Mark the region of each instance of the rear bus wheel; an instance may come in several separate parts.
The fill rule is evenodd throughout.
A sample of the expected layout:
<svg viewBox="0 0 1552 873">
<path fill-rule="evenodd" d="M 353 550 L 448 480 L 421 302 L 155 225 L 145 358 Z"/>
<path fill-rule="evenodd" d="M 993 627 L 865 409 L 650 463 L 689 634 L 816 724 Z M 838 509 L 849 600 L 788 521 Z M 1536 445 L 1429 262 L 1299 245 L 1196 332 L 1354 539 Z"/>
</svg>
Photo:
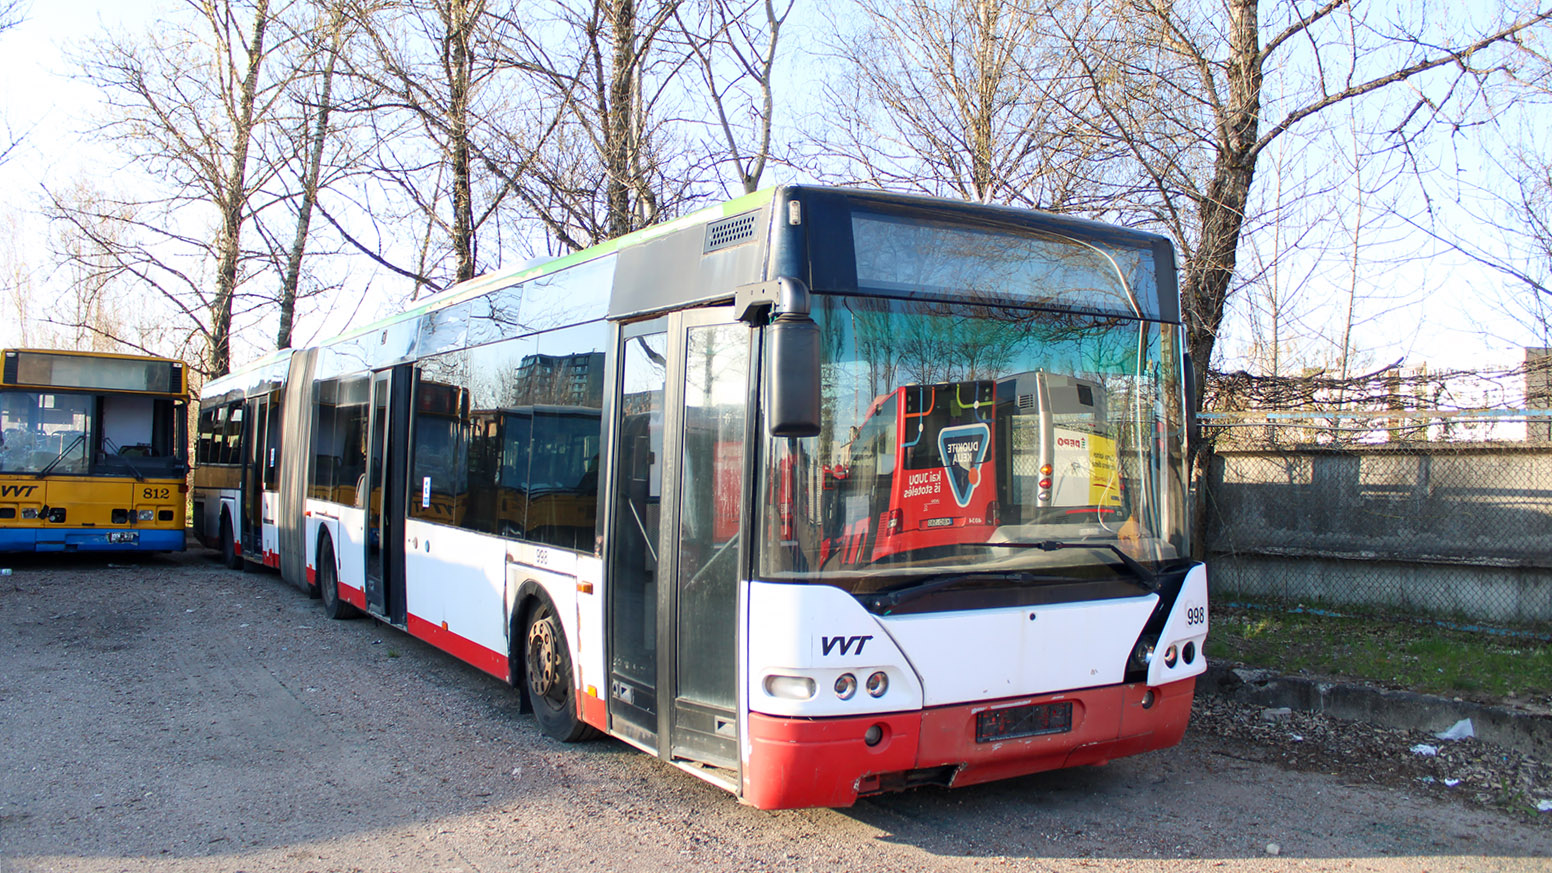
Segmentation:
<svg viewBox="0 0 1552 873">
<path fill-rule="evenodd" d="M 357 617 L 360 613 L 354 606 L 342 600 L 339 595 L 338 577 L 332 543 L 328 535 L 324 533 L 320 538 L 318 550 L 315 576 L 324 614 L 329 618 L 335 620 L 344 620 Z"/>
<path fill-rule="evenodd" d="M 234 536 L 234 529 L 229 516 L 223 513 L 221 522 L 219 537 L 221 545 L 222 563 L 228 569 L 242 569 L 244 561 Z"/>
<path fill-rule="evenodd" d="M 563 629 L 550 603 L 544 599 L 533 607 L 526 624 L 524 653 L 526 682 L 531 704 L 538 724 L 545 734 L 562 742 L 574 742 L 594 736 L 595 731 L 579 718 L 573 687 L 573 674 Z"/>
</svg>

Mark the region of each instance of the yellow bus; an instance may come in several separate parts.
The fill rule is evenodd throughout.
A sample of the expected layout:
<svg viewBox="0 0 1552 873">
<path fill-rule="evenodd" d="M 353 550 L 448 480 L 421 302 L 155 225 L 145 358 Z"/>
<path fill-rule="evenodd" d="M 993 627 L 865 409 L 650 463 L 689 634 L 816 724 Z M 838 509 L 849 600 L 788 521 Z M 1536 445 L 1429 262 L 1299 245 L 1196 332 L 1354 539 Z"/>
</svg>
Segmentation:
<svg viewBox="0 0 1552 873">
<path fill-rule="evenodd" d="M 174 359 L 118 354 L 7 348 L 0 377 L 0 551 L 182 551 L 185 541 L 188 385 L 185 364 Z"/>
</svg>

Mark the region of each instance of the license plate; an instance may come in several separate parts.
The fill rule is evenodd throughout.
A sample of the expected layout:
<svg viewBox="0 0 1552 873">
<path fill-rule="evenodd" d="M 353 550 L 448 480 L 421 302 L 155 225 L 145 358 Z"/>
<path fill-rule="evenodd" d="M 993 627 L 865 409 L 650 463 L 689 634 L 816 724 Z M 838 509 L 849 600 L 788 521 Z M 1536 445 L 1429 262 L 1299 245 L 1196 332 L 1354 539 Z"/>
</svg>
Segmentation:
<svg viewBox="0 0 1552 873">
<path fill-rule="evenodd" d="M 1024 705 L 988 711 L 978 714 L 976 724 L 976 743 L 982 743 L 1017 738 L 1070 732 L 1072 728 L 1073 704 L 1070 700 L 1050 703 Z"/>
</svg>

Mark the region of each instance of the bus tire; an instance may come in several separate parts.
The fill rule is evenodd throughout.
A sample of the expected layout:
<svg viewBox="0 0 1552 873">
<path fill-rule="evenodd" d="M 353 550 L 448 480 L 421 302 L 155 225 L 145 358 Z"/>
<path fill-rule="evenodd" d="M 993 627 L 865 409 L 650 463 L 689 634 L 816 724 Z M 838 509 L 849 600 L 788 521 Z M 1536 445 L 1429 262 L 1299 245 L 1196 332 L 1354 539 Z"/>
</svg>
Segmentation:
<svg viewBox="0 0 1552 873">
<path fill-rule="evenodd" d="M 331 540 L 327 532 L 322 532 L 319 541 L 316 568 L 317 593 L 320 598 L 324 614 L 329 618 L 335 620 L 346 620 L 358 617 L 360 613 L 354 606 L 344 601 L 339 597 L 337 569 Z"/>
<path fill-rule="evenodd" d="M 573 673 L 563 628 L 548 599 L 539 598 L 530 607 L 524 631 L 524 668 L 527 691 L 536 720 L 544 734 L 562 742 L 571 743 L 592 737 L 597 732 L 579 718 L 573 685 Z"/>
<path fill-rule="evenodd" d="M 228 514 L 223 513 L 221 521 L 219 537 L 221 545 L 222 563 L 228 569 L 242 569 L 245 562 L 234 540 L 234 529 Z"/>
</svg>

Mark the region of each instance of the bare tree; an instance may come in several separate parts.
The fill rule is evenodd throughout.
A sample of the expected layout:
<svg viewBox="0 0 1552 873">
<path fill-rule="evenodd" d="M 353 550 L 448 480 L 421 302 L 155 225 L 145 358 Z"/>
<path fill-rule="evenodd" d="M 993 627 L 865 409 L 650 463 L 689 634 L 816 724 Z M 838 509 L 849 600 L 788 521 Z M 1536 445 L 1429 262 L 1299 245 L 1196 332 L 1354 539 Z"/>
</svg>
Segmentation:
<svg viewBox="0 0 1552 873">
<path fill-rule="evenodd" d="M 1467 99 L 1491 66 L 1494 47 L 1514 48 L 1513 40 L 1552 17 L 1552 9 L 1543 9 L 1443 43 L 1403 26 L 1376 25 L 1365 18 L 1354 0 L 1325 0 L 1315 3 L 1232 0 L 1186 4 L 1157 0 L 1131 0 L 1121 11 L 1158 51 L 1147 68 L 1128 67 L 1130 77 L 1143 79 L 1142 94 L 1174 96 L 1149 114 L 1158 123 L 1199 134 L 1199 145 L 1185 161 L 1178 154 L 1161 162 L 1127 121 L 1135 111 L 1135 99 L 1117 92 L 1108 71 L 1128 60 L 1093 51 L 1108 44 L 1083 27 L 1073 26 L 1070 10 L 1051 18 L 1083 61 L 1090 94 L 1094 96 L 1152 185 L 1150 210 L 1172 234 L 1183 254 L 1181 292 L 1187 320 L 1188 342 L 1201 386 L 1205 381 L 1231 292 L 1259 161 L 1273 143 L 1344 103 L 1412 83 L 1411 101 L 1392 127 L 1398 143 L 1404 146 L 1451 99 Z M 1103 67 L 1094 57 L 1117 63 Z"/>
<path fill-rule="evenodd" d="M 255 106 L 265 54 L 265 35 L 271 22 L 269 0 L 254 0 L 250 29 L 243 35 L 234 8 L 208 0 L 201 0 L 200 9 L 229 62 L 231 72 L 243 71 L 234 99 L 226 101 L 229 108 L 235 103 L 235 112 L 231 113 L 231 151 L 227 158 L 225 184 L 216 190 L 214 200 L 221 216 L 221 228 L 216 247 L 218 259 L 215 296 L 212 308 L 210 370 L 213 375 L 222 375 L 230 369 L 230 341 L 233 305 L 238 283 L 238 263 L 242 255 L 241 232 L 250 210 L 249 195 L 258 188 L 249 177 L 248 154 L 255 135 Z M 244 39 L 240 65 L 230 43 L 233 37 Z M 142 92 L 149 105 L 156 98 L 147 92 Z"/>
<path fill-rule="evenodd" d="M 16 27 L 24 21 L 24 8 L 21 0 L 0 0 L 0 35 Z M 20 143 L 22 138 L 12 134 L 8 127 L 0 128 L 0 164 L 4 164 Z"/>
<path fill-rule="evenodd" d="M 438 232 L 447 239 L 455 262 L 453 281 L 473 275 L 477 256 L 471 210 L 472 194 L 467 162 L 468 142 L 467 94 L 475 75 L 468 34 L 484 11 L 484 4 L 452 0 L 422 6 L 405 2 L 362 0 L 346 6 L 367 47 L 362 56 L 351 63 L 348 72 L 356 93 L 342 103 L 340 109 L 363 114 L 370 126 L 367 134 L 377 145 L 371 169 L 381 183 L 404 199 L 426 228 L 416 265 L 395 266 L 395 270 L 415 280 L 414 298 L 424 286 L 438 291 L 446 281 L 434 275 L 430 246 Z M 448 167 L 452 167 L 452 216 L 442 214 Z M 393 254 L 383 252 L 383 245 L 356 244 L 381 263 Z"/>
<path fill-rule="evenodd" d="M 1122 3 L 1062 0 L 1019 6 L 987 0 L 857 0 L 836 16 L 859 12 L 856 33 L 839 26 L 833 50 L 847 72 L 823 103 L 840 115 L 841 141 L 830 141 L 831 157 L 853 156 L 855 177 L 873 184 L 1090 214 L 1154 226 L 1172 235 L 1182 256 L 1181 289 L 1195 368 L 1205 378 L 1235 280 L 1244 232 L 1259 223 L 1252 213 L 1258 163 L 1270 147 L 1292 131 L 1308 130 L 1334 107 L 1410 83 L 1411 102 L 1389 120 L 1398 148 L 1405 148 L 1447 102 L 1469 100 L 1500 48 L 1514 50 L 1514 40 L 1552 15 L 1552 8 L 1502 20 L 1482 31 L 1445 41 L 1414 26 L 1375 24 L 1356 0 L 1127 0 Z"/>
<path fill-rule="evenodd" d="M 858 0 L 853 4 L 829 8 L 835 33 L 829 50 L 842 69 L 824 88 L 824 126 L 818 135 L 822 164 L 840 165 L 850 178 L 880 186 L 980 201 L 1028 205 L 1061 211 L 1090 205 L 1083 176 L 1102 160 L 1092 150 L 1105 142 L 1091 134 L 1076 63 L 1066 46 L 1046 37 L 1047 22 L 1037 7 L 989 0 Z"/>
<path fill-rule="evenodd" d="M 691 63 L 692 51 L 674 41 L 680 34 L 672 25 L 683 0 L 552 0 L 550 18 L 531 30 L 515 63 L 541 77 L 543 102 L 565 106 L 564 118 L 545 141 L 518 192 L 543 224 L 547 233 L 563 249 L 574 250 L 642 228 L 676 212 L 693 197 L 692 187 L 702 180 L 682 159 L 687 138 L 670 123 L 686 94 L 680 75 Z"/>
<path fill-rule="evenodd" d="M 273 178 L 274 167 L 249 162 L 261 126 L 269 123 L 281 102 L 290 71 L 269 69 L 266 62 L 279 52 L 269 30 L 284 9 L 271 7 L 271 0 L 185 0 L 184 18 L 163 23 L 142 38 L 106 35 L 90 43 L 80 62 L 86 78 L 105 92 L 114 108 L 97 130 L 103 139 L 119 148 L 130 163 L 147 174 L 141 194 L 130 184 L 121 193 L 84 203 L 72 197 L 49 196 L 52 216 L 91 244 L 61 250 L 61 257 L 103 280 L 133 283 L 137 292 L 155 291 L 189 333 L 202 339 L 199 355 L 207 375 L 222 375 L 230 369 L 233 315 L 263 303 L 263 298 L 240 307 L 237 301 L 250 274 L 251 252 L 244 247 L 244 233 L 259 205 L 254 196 Z M 113 233 L 101 228 L 118 223 Z"/>
<path fill-rule="evenodd" d="M 1500 285 L 1476 289 L 1476 299 L 1486 304 L 1469 310 L 1478 330 L 1507 342 L 1552 347 L 1552 153 L 1547 152 L 1544 115 L 1552 102 L 1552 60 L 1543 42 L 1538 46 L 1527 40 L 1515 64 L 1501 64 L 1494 100 L 1483 107 L 1478 118 L 1463 117 L 1456 120 L 1463 127 L 1482 127 L 1484 145 L 1475 156 L 1489 169 L 1482 180 L 1466 180 L 1455 174 L 1442 180 L 1419 178 L 1429 203 L 1447 202 L 1458 212 L 1430 209 L 1413 222 L 1413 226 L 1489 270 Z M 1505 315 L 1512 325 L 1503 324 Z"/>
<path fill-rule="evenodd" d="M 336 71 L 349 24 L 341 9 L 331 3 L 318 8 L 318 18 L 305 23 L 302 38 L 308 45 L 308 55 L 314 61 L 297 68 L 313 67 L 313 74 L 295 77 L 295 85 L 299 90 L 296 100 L 300 110 L 295 136 L 285 140 L 301 147 L 298 153 L 303 162 L 297 174 L 295 197 L 296 213 L 294 234 L 286 253 L 278 300 L 279 324 L 276 339 L 276 348 L 290 348 L 303 263 L 311 236 L 312 217 L 324 179 L 324 160 L 326 147 L 330 141 Z"/>
<path fill-rule="evenodd" d="M 1478 33 L 1435 38 L 1401 25 L 1374 25 L 1354 0 L 1322 0 L 1318 3 L 1215 0 L 1186 4 L 1162 0 L 1131 0 L 1112 13 L 1095 3 L 1090 16 L 1074 18 L 1068 9 L 1048 19 L 1082 63 L 1088 90 L 1132 157 L 1136 175 L 1149 183 L 1131 202 L 1173 236 L 1182 256 L 1180 287 L 1189 347 L 1199 389 L 1205 385 L 1235 279 L 1260 159 L 1275 142 L 1348 102 L 1412 85 L 1412 99 L 1389 122 L 1398 147 L 1405 149 L 1449 101 L 1470 99 L 1493 63 L 1494 49 L 1514 50 L 1514 39 L 1552 17 L 1552 8 L 1497 23 Z M 1138 94 L 1145 98 L 1142 111 L 1152 127 L 1196 138 L 1187 151 L 1162 156 L 1132 120 L 1138 114 Z M 1201 441 L 1196 459 L 1196 475 L 1205 475 L 1211 448 Z M 1155 50 L 1136 66 L 1136 35 Z M 1126 69 L 1129 87 L 1117 89 L 1113 70 Z M 1119 55 L 1107 50 L 1111 44 L 1125 47 Z"/>
<path fill-rule="evenodd" d="M 37 308 L 40 296 L 35 293 L 40 265 L 32 261 L 18 211 L 7 209 L 0 216 L 0 293 L 0 310 L 15 328 L 17 344 L 28 347 L 52 345 L 39 336 L 38 324 L 43 318 Z"/>
<path fill-rule="evenodd" d="M 34 316 L 49 336 L 49 344 L 98 351 L 129 351 L 156 353 L 173 348 L 186 352 L 182 345 L 163 346 L 159 341 L 164 338 L 154 313 L 139 308 L 135 296 L 119 293 L 125 288 L 120 276 L 97 266 L 123 252 L 130 244 L 125 235 L 133 232 L 135 222 L 129 207 L 109 200 L 100 190 L 79 181 L 53 199 L 71 204 L 78 224 L 64 223 L 57 226 L 52 248 L 62 259 L 62 291 Z M 26 305 L 18 301 L 19 312 Z"/>
<path fill-rule="evenodd" d="M 776 103 L 773 79 L 783 28 L 797 0 L 712 0 L 698 8 L 699 16 L 693 21 L 686 21 L 681 8 L 674 11 L 676 23 L 692 53 L 711 107 L 715 112 L 719 145 L 710 149 L 712 165 L 731 165 L 743 194 L 756 192 L 771 154 Z"/>
<path fill-rule="evenodd" d="M 513 62 L 514 46 L 523 41 L 527 19 L 510 0 L 437 0 L 431 3 L 351 0 L 352 15 L 368 50 L 352 62 L 348 75 L 355 94 L 339 102 L 340 109 L 366 117 L 375 146 L 371 170 L 390 201 L 404 204 L 404 217 L 416 221 L 418 237 L 412 241 L 383 234 L 381 204 L 373 210 L 371 231 L 380 237 L 375 245 L 354 234 L 348 238 L 382 265 L 415 281 L 415 293 L 471 278 L 500 261 L 501 207 L 510 197 L 533 148 L 527 138 L 530 118 L 555 115 L 560 109 L 540 105 L 529 82 L 532 74 Z M 482 238 L 495 242 L 489 255 L 482 254 Z M 452 262 L 451 276 L 440 270 L 444 260 Z M 401 256 L 404 250 L 412 252 L 413 263 Z"/>
</svg>

